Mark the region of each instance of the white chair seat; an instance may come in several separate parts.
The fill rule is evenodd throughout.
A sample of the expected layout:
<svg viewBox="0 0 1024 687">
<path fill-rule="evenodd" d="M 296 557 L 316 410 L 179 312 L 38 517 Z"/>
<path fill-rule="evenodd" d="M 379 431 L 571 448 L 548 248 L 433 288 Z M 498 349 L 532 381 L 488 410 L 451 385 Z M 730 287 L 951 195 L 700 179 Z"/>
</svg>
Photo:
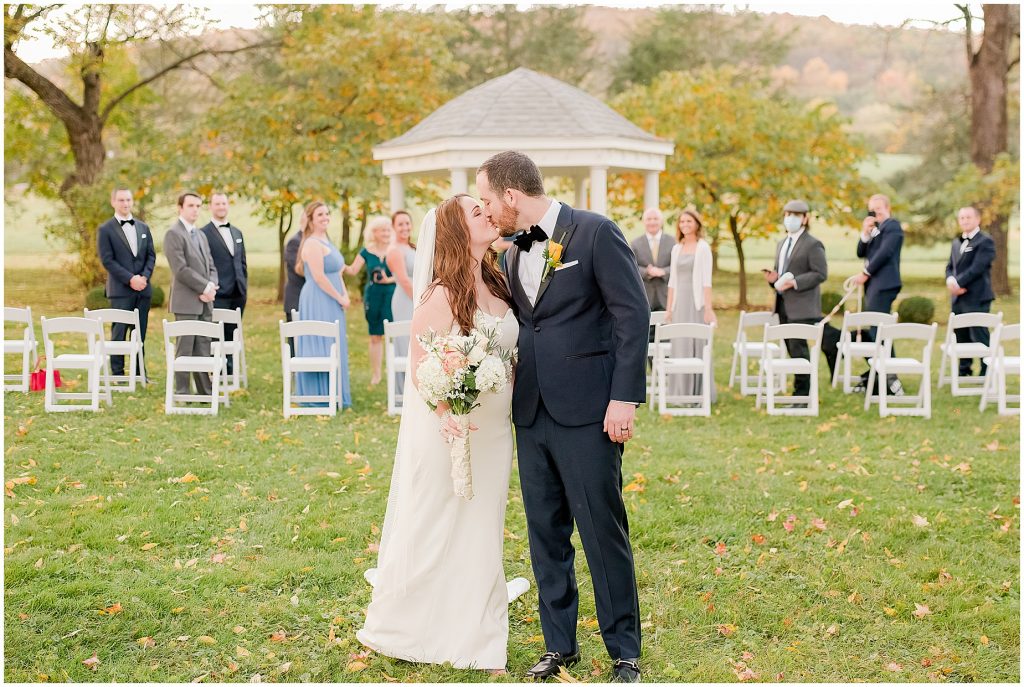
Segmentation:
<svg viewBox="0 0 1024 687">
<path fill-rule="evenodd" d="M 892 415 L 910 415 L 931 418 L 931 355 L 938 324 L 894 323 L 879 325 L 874 354 L 868 362 L 870 371 L 865 392 L 864 409 L 868 410 L 872 403 L 878 403 L 880 417 Z M 906 388 L 901 395 L 891 395 L 886 377 L 893 374 L 920 376 L 921 380 L 917 394 L 911 394 Z M 906 356 L 906 347 L 910 341 L 920 341 L 922 348 L 921 358 L 915 358 Z M 904 353 L 904 357 L 892 357 L 892 350 L 897 344 Z"/>
<path fill-rule="evenodd" d="M 778 373 L 785 373 L 810 374 L 812 367 L 810 361 L 800 358 L 786 358 L 784 359 L 770 359 L 765 362 L 765 368 L 767 372 Z"/>
<path fill-rule="evenodd" d="M 957 343 L 949 345 L 944 343 L 939 346 L 945 352 L 958 355 L 961 357 L 982 357 L 991 353 L 989 347 L 983 344 L 975 342 L 968 343 Z"/>
<path fill-rule="evenodd" d="M 853 357 L 868 358 L 874 354 L 875 346 L 874 342 L 854 342 L 856 341 L 845 344 L 843 348 L 845 353 Z"/>
<path fill-rule="evenodd" d="M 46 383 L 44 405 L 45 412 L 98 411 L 101 397 L 109 407 L 112 403 L 112 394 L 105 375 L 107 371 L 102 324 L 92 319 L 76 317 L 61 317 L 48 319 L 41 317 L 44 350 L 46 354 Z M 59 369 L 75 369 L 86 370 L 86 392 L 56 391 L 54 372 Z M 85 334 L 88 353 L 55 353 L 54 334 Z M 63 402 L 64 401 L 88 401 L 84 404 Z"/>
<path fill-rule="evenodd" d="M 882 371 L 887 374 L 894 374 L 905 373 L 920 374 L 925 367 L 921 361 L 911 358 L 904 358 L 898 357 L 881 360 L 877 362 L 873 359 L 869 361 L 869 365 L 877 370 Z"/>
<path fill-rule="evenodd" d="M 222 363 L 221 358 L 201 356 L 179 356 L 174 359 L 174 366 L 177 371 L 210 372 L 211 373 L 218 371 Z"/>
<path fill-rule="evenodd" d="M 59 354 L 51 359 L 53 366 L 63 368 L 90 368 L 96 365 L 97 359 L 95 355 L 85 354 Z"/>
<path fill-rule="evenodd" d="M 403 372 L 407 371 L 408 367 L 408 357 L 394 357 L 392 362 L 392 366 L 394 370 L 399 372 Z"/>
<path fill-rule="evenodd" d="M 290 359 L 289 366 L 292 371 L 315 371 L 320 372 L 329 370 L 335 362 L 331 357 L 294 357 Z"/>
<path fill-rule="evenodd" d="M 17 340 L 4 340 L 4 354 L 11 354 L 22 353 L 27 350 L 33 350 L 36 348 L 33 341 L 30 345 L 30 343 L 22 339 Z"/>
<path fill-rule="evenodd" d="M 689 373 L 698 374 L 703 373 L 705 366 L 704 361 L 700 358 L 662 358 L 659 362 L 659 367 L 663 368 L 666 373 Z"/>
<path fill-rule="evenodd" d="M 104 346 L 106 353 L 114 355 L 127 355 L 133 350 L 134 344 L 130 341 L 107 341 Z"/>
<path fill-rule="evenodd" d="M 1018 356 L 1004 356 L 1002 364 L 1003 371 L 1019 374 L 1021 367 L 1021 358 Z"/>
<path fill-rule="evenodd" d="M 748 342 L 742 345 L 742 350 L 744 351 L 749 355 L 753 356 L 755 355 L 760 356 L 761 352 L 766 349 L 773 353 L 779 352 L 781 350 L 778 344 L 772 343 L 768 343 L 766 347 L 763 342 Z M 738 345 L 735 341 L 732 345 L 734 350 L 737 350 Z"/>
</svg>

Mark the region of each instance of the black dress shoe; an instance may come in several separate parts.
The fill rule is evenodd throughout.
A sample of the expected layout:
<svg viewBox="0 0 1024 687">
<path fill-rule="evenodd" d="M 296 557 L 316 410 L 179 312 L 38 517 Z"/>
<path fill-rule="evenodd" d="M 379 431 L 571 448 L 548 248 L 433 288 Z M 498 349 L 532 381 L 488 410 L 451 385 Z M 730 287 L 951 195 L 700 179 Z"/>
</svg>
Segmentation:
<svg viewBox="0 0 1024 687">
<path fill-rule="evenodd" d="M 571 667 L 580 661 L 580 654 L 578 651 L 572 655 L 564 656 L 557 652 L 546 652 L 541 658 L 536 665 L 527 671 L 525 678 L 535 680 L 543 680 L 556 675 L 560 672 L 561 667 Z"/>
<path fill-rule="evenodd" d="M 640 675 L 640 669 L 638 659 L 619 659 L 614 661 L 612 683 L 637 683 L 641 682 Z"/>
</svg>

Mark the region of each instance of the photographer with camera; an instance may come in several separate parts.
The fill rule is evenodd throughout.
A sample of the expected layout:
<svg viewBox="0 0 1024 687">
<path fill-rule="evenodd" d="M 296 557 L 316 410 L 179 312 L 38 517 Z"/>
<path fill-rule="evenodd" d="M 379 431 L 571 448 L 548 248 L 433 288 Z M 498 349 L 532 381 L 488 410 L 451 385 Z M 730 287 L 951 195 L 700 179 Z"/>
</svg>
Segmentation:
<svg viewBox="0 0 1024 687">
<path fill-rule="evenodd" d="M 369 358 L 371 370 L 371 386 L 380 383 L 383 352 L 384 320 L 394 321 L 391 306 L 396 281 L 388 268 L 385 258 L 390 246 L 393 234 L 391 221 L 386 217 L 375 217 L 368 222 L 364 235 L 364 246 L 352 263 L 343 271 L 348 275 L 356 275 L 365 267 L 367 271 L 367 280 L 363 293 L 364 311 L 369 331 Z"/>
<path fill-rule="evenodd" d="M 857 256 L 864 259 L 864 266 L 861 273 L 853 277 L 854 282 L 864 285 L 865 291 L 864 311 L 890 313 L 894 302 L 901 289 L 900 266 L 901 251 L 904 235 L 900 222 L 891 215 L 891 204 L 887 195 L 875 194 L 869 198 L 867 215 L 862 224 L 862 231 L 856 248 Z M 902 395 L 902 385 L 894 375 L 890 375 L 887 380 L 890 392 L 895 395 Z M 866 370 L 862 375 L 862 381 L 854 389 L 859 392 L 866 389 L 869 374 Z M 872 327 L 865 337 L 867 341 L 875 341 L 876 328 Z"/>
</svg>

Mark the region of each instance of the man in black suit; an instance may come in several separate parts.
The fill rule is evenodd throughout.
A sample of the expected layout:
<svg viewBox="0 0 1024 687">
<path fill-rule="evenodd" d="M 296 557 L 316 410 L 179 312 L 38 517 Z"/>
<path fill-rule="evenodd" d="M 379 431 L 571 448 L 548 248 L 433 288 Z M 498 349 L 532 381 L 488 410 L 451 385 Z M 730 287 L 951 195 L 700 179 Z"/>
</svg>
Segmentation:
<svg viewBox="0 0 1024 687">
<path fill-rule="evenodd" d="M 961 314 L 971 312 L 990 312 L 994 293 L 991 286 L 991 267 L 996 254 L 996 246 L 990 235 L 981 231 L 980 226 L 981 219 L 980 212 L 974 206 L 965 206 L 958 211 L 958 222 L 962 234 L 953 239 L 950 256 L 946 269 L 946 284 L 951 296 L 953 314 Z M 954 330 L 958 343 L 977 342 L 989 346 L 990 336 L 988 327 L 973 327 Z M 959 376 L 970 376 L 972 364 L 971 358 L 962 358 L 959 362 Z M 979 375 L 984 376 L 986 372 L 986 364 L 981 359 Z"/>
<path fill-rule="evenodd" d="M 284 292 L 284 308 L 287 322 L 292 321 L 292 311 L 298 309 L 299 297 L 306 278 L 297 273 L 295 268 L 302 236 L 302 230 L 295 233 L 287 242 L 284 249 L 284 257 L 286 276 L 286 280 Z M 295 358 L 294 339 L 288 339 L 291 355 Z"/>
<path fill-rule="evenodd" d="M 241 308 L 243 315 L 247 299 L 247 264 L 242 232 L 228 221 L 229 200 L 225 193 L 213 193 L 210 199 L 211 221 L 201 229 L 206 236 L 219 278 L 219 285 L 213 305 L 216 308 L 234 309 Z M 231 340 L 236 325 L 232 323 L 224 323 L 225 341 Z M 227 356 L 226 365 L 228 375 L 232 375 L 234 355 Z"/>
<path fill-rule="evenodd" d="M 504 235 L 518 236 L 506 256 L 506 268 L 520 329 L 512 411 L 533 570 L 538 584 L 540 617 L 547 650 L 526 677 L 545 680 L 581 659 L 577 639 L 578 594 L 571 537 L 575 522 L 590 566 L 601 635 L 613 663 L 614 681 L 639 682 L 640 613 L 621 475 L 623 447 L 633 435 L 636 406 L 646 400 L 646 365 L 649 306 L 633 253 L 619 228 L 605 216 L 565 206 L 545 195 L 540 171 L 529 157 L 510 150 L 487 159 L 475 178 L 488 220 Z M 559 257 L 544 258 L 547 251 L 561 252 Z"/>
<path fill-rule="evenodd" d="M 112 308 L 132 311 L 137 308 L 139 312 L 140 336 L 144 349 L 152 291 L 150 283 L 156 260 L 153 238 L 149 226 L 132 216 L 133 198 L 131 190 L 124 188 L 115 188 L 110 196 L 115 215 L 98 228 L 98 255 L 108 274 L 105 291 Z M 114 323 L 112 327 L 111 340 L 124 341 L 129 331 L 129 325 Z M 115 376 L 124 376 L 124 356 L 112 356 L 110 373 Z M 141 360 L 138 371 L 141 375 Z"/>
<path fill-rule="evenodd" d="M 869 212 L 862 224 L 862 232 L 857 245 L 857 257 L 864 259 L 863 271 L 854 277 L 855 281 L 865 286 L 865 300 L 864 311 L 890 313 L 894 302 L 902 287 L 900 268 L 901 251 L 904 235 L 900 222 L 891 215 L 891 204 L 887 195 L 875 194 L 868 201 Z M 887 381 L 893 394 L 902 394 L 902 387 L 895 375 L 889 375 Z M 869 372 L 862 373 L 862 382 L 855 387 L 856 391 L 865 391 Z M 876 328 L 872 327 L 863 340 L 875 341 Z"/>
</svg>

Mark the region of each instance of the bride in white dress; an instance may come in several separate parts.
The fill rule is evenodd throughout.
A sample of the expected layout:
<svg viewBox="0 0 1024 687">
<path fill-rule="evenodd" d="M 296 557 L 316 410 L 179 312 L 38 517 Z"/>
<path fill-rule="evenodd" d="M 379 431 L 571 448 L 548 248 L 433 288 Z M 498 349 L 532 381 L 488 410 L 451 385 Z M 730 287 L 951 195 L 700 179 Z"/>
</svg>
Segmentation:
<svg viewBox="0 0 1024 687">
<path fill-rule="evenodd" d="M 445 408 L 432 411 L 416 390 L 416 365 L 423 354 L 416 337 L 432 329 L 437 332 L 465 332 L 482 325 L 499 333 L 501 348 L 512 350 L 518 340 L 518 323 L 509 305 L 512 300 L 495 256 L 488 248 L 497 236 L 476 200 L 462 193 L 445 201 L 424 220 L 415 272 L 414 299 L 418 304 L 413 315 L 409 356 L 412 374 L 408 374 L 394 470 L 375 576 L 368 575 L 375 587 L 364 627 L 356 633 L 361 643 L 379 653 L 408 661 L 499 671 L 507 667 L 508 607 L 512 584 L 506 585 L 502 559 L 504 523 L 513 446 L 510 416 L 511 384 L 501 393 L 481 393 L 478 407 L 471 412 L 471 464 L 474 497 L 469 501 L 453 492 L 449 438 L 461 432 L 454 421 L 442 421 Z"/>
</svg>

